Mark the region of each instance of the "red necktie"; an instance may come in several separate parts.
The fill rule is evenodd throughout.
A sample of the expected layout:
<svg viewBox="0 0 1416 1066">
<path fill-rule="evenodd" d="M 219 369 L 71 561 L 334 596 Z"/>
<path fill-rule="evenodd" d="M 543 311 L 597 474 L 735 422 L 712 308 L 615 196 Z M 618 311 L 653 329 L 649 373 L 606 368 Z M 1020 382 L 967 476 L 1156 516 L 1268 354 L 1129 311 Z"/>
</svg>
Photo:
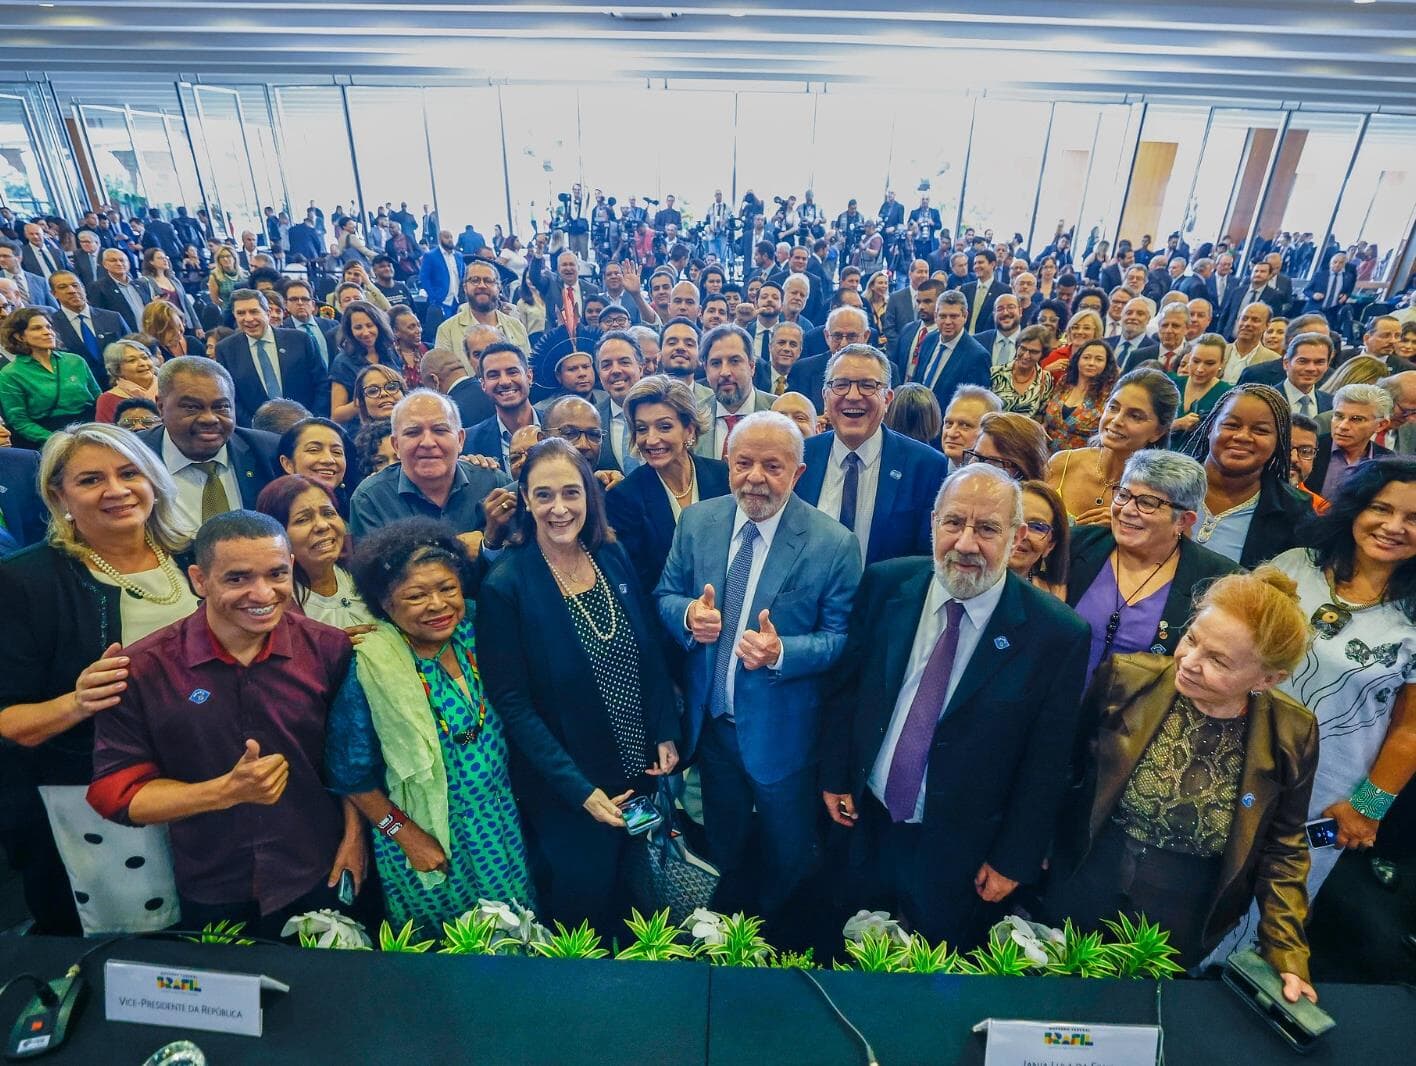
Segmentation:
<svg viewBox="0 0 1416 1066">
<path fill-rule="evenodd" d="M 740 419 L 745 416 L 733 414 L 727 414 L 722 416 L 726 425 L 722 448 L 721 459 L 726 461 L 728 457 L 728 440 L 734 428 Z"/>
<path fill-rule="evenodd" d="M 905 381 L 915 381 L 914 377 L 917 366 L 919 353 L 927 330 L 925 325 L 921 322 L 912 344 L 905 377 Z"/>
<path fill-rule="evenodd" d="M 575 337 L 577 325 L 577 313 L 573 290 L 567 287 L 563 289 L 563 306 L 562 311 L 563 321 L 569 335 L 572 339 Z"/>
</svg>

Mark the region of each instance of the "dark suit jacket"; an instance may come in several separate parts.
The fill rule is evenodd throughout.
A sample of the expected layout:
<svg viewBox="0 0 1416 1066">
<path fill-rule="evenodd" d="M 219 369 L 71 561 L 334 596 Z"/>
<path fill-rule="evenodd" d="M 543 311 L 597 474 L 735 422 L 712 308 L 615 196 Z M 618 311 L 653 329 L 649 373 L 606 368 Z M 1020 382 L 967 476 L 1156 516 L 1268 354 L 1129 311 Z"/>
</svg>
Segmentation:
<svg viewBox="0 0 1416 1066">
<path fill-rule="evenodd" d="M 1181 539 L 1176 570 L 1153 642 L 1149 647 L 1165 649 L 1165 654 L 1171 654 L 1188 626 L 1196 600 L 1213 579 L 1238 570 L 1237 564 L 1185 537 Z M 1087 525 L 1072 527 L 1066 603 L 1075 607 L 1103 569 L 1116 542 L 1109 526 Z"/>
<path fill-rule="evenodd" d="M 34 248 L 27 242 L 22 242 L 20 258 L 22 268 L 26 271 L 39 277 L 42 281 L 46 281 L 46 277 Z M 70 270 L 70 265 L 68 258 L 64 252 L 50 245 L 45 245 L 53 264 L 53 271 Z"/>
<path fill-rule="evenodd" d="M 1231 280 L 1223 306 L 1218 311 L 1216 317 L 1220 332 L 1227 338 L 1232 340 L 1239 315 L 1250 291 L 1247 283 L 1237 284 Z M 1267 305 L 1274 316 L 1282 315 L 1285 302 L 1283 296 L 1272 288 L 1267 287 L 1259 293 L 1260 301 Z"/>
<path fill-rule="evenodd" d="M 977 319 L 976 327 L 979 331 L 995 328 L 993 320 L 993 305 L 998 296 L 1011 292 L 1010 287 L 995 277 L 990 283 Z M 979 282 L 975 280 L 962 285 L 959 290 L 968 302 L 965 312 L 965 328 L 967 328 Z"/>
<path fill-rule="evenodd" d="M 1122 363 L 1120 349 L 1124 342 L 1119 334 L 1108 341 L 1118 360 L 1118 371 L 1123 374 L 1143 362 L 1158 358 L 1160 354 L 1159 342 L 1154 338 L 1143 338 L 1136 342 L 1132 342 L 1133 346 Z"/>
<path fill-rule="evenodd" d="M 1304 829 L 1318 757 L 1318 728 L 1311 712 L 1276 689 L 1250 698 L 1244 763 L 1237 791 L 1245 800 L 1236 806 L 1214 891 L 1208 901 L 1203 943 L 1212 949 L 1248 910 L 1256 895 L 1260 904 L 1259 938 L 1261 955 L 1277 969 L 1307 978 L 1308 947 L 1303 927 L 1307 916 L 1306 882 L 1309 865 Z M 1173 658 L 1142 653 L 1115 656 L 1099 668 L 1081 710 L 1081 732 L 1087 739 L 1084 766 L 1079 767 L 1081 784 L 1069 799 L 1060 820 L 1052 864 L 1054 877 L 1066 878 L 1078 869 L 1110 817 L 1175 697 Z"/>
<path fill-rule="evenodd" d="M 880 465 L 865 565 L 906 555 L 927 555 L 931 553 L 931 515 L 937 491 L 948 473 L 948 460 L 941 452 L 882 426 Z M 806 467 L 795 488 L 797 495 L 813 506 L 818 505 L 835 439 L 834 432 L 825 432 L 806 440 L 804 460 Z"/>
<path fill-rule="evenodd" d="M 904 382 L 907 378 L 909 357 L 921 329 L 928 329 L 921 320 L 917 319 L 906 324 L 889 348 L 888 353 L 894 368 L 894 382 L 899 383 Z M 921 343 L 919 362 L 922 367 L 926 353 L 930 348 L 929 337 Z"/>
<path fill-rule="evenodd" d="M 173 225 L 166 220 L 150 218 L 146 221 L 142 247 L 147 248 L 157 247 L 165 251 L 174 264 L 181 260 L 182 254 L 182 244 Z"/>
<path fill-rule="evenodd" d="M 330 396 L 327 372 L 318 354 L 312 349 L 309 338 L 301 331 L 280 328 L 273 331 L 283 397 L 299 402 L 316 415 L 328 415 Z M 269 397 L 255 364 L 245 333 L 238 332 L 217 344 L 215 357 L 232 375 L 236 391 L 236 417 L 238 424 L 248 425 L 255 412 Z"/>
<path fill-rule="evenodd" d="M 660 579 L 676 527 L 668 496 L 656 472 L 643 463 L 605 494 L 606 508 L 609 521 L 635 570 L 643 593 L 650 595 Z M 727 495 L 729 491 L 727 465 L 721 461 L 691 454 L 697 481 L 699 502 Z"/>
<path fill-rule="evenodd" d="M 1122 286 L 1123 275 L 1119 265 L 1113 262 L 1103 267 L 1099 272 L 1097 282 L 1099 287 L 1109 294 L 1114 289 Z"/>
<path fill-rule="evenodd" d="M 1307 488 L 1314 493 L 1321 495 L 1324 481 L 1331 461 L 1333 444 L 1330 433 L 1323 433 L 1318 438 L 1316 455 L 1311 473 L 1304 483 Z M 1391 450 L 1371 442 L 1362 459 L 1377 458 L 1394 454 Z"/>
<path fill-rule="evenodd" d="M 138 329 L 140 322 L 134 320 L 133 311 L 107 272 L 93 284 L 89 294 L 92 305 L 114 313 L 120 316 L 130 332 Z M 151 281 L 145 278 L 129 276 L 133 285 L 143 300 L 144 305 L 156 297 Z"/>
<path fill-rule="evenodd" d="M 4 520 L 4 529 L 14 541 L 11 550 L 38 542 L 44 537 L 48 520 L 48 512 L 38 491 L 39 452 L 18 448 L 0 448 L 0 513 Z"/>
<path fill-rule="evenodd" d="M 468 376 L 461 379 L 448 390 L 447 395 L 459 409 L 463 427 L 468 428 L 474 426 L 495 414 L 495 406 L 482 389 L 480 379 Z"/>
<path fill-rule="evenodd" d="M 314 228 L 303 221 L 293 223 L 288 232 L 288 242 L 289 246 L 286 250 L 289 256 L 299 256 L 309 263 L 321 258 L 324 253 L 318 234 Z"/>
<path fill-rule="evenodd" d="M 1336 306 L 1323 308 L 1322 303 L 1326 299 L 1331 280 L 1330 271 L 1324 269 L 1315 273 L 1304 290 L 1303 294 L 1308 303 L 1305 310 L 1333 310 Z M 1338 286 L 1339 295 L 1345 294 L 1350 298 L 1355 286 L 1355 271 L 1350 267 L 1345 269 Z"/>
<path fill-rule="evenodd" d="M 889 295 L 885 312 L 882 318 L 880 327 L 888 342 L 893 342 L 901 335 L 907 325 L 916 319 L 915 295 L 908 285 Z"/>
<path fill-rule="evenodd" d="M 237 426 L 227 444 L 228 454 L 240 488 L 243 508 L 254 509 L 260 492 L 270 481 L 284 473 L 278 462 L 277 451 L 279 439 L 275 434 Z M 136 434 L 160 458 L 165 430 L 161 425 Z"/>
<path fill-rule="evenodd" d="M 921 835 L 906 880 L 923 913 L 909 915 L 914 927 L 931 939 L 973 940 L 983 907 L 973 888 L 974 877 L 984 861 L 1006 877 L 1023 882 L 1035 880 L 1050 846 L 1055 817 L 1069 780 L 1068 753 L 1074 739 L 1090 635 L 1087 625 L 1061 602 L 1009 573 L 1000 599 L 936 727 L 930 752 Z M 820 786 L 823 791 L 862 797 L 894 712 L 934 569 L 932 557 L 889 560 L 867 568 L 857 593 L 844 652 L 830 678 L 825 699 Z M 856 837 L 852 849 L 869 844 Z"/>
<path fill-rule="evenodd" d="M 101 248 L 91 256 L 79 250 L 73 257 L 73 272 L 77 275 L 87 292 L 97 279 L 106 275 L 98 260 L 103 249 Z"/>
<path fill-rule="evenodd" d="M 504 550 L 482 582 L 477 603 L 477 636 L 486 692 L 505 723 L 513 757 L 513 773 L 519 803 L 534 816 L 590 823 L 582 803 L 596 787 L 613 796 L 631 787 L 641 790 L 650 778 L 628 779 L 623 771 L 604 700 L 559 588 L 535 544 Z M 593 555 L 629 620 L 639 652 L 639 701 L 645 713 L 649 745 L 672 740 L 682 748 L 682 732 L 675 698 L 663 656 L 663 639 L 652 605 L 641 591 L 633 568 L 620 545 L 608 544 Z"/>
<path fill-rule="evenodd" d="M 991 388 L 991 353 L 983 348 L 975 338 L 966 333 L 961 333 L 947 363 L 936 380 L 933 390 L 942 412 L 946 411 L 958 386 L 964 384 L 975 384 L 987 388 Z M 939 343 L 939 335 L 936 331 L 924 341 L 919 360 L 918 374 L 923 375 Z"/>
<path fill-rule="evenodd" d="M 50 318 L 59 340 L 59 349 L 78 354 L 85 358 L 93 372 L 96 381 L 103 385 L 108 384 L 108 374 L 104 364 L 103 352 L 107 345 L 119 339 L 128 331 L 122 318 L 112 312 L 91 305 L 88 310 L 98 345 L 98 353 L 95 358 L 85 346 L 82 338 L 72 325 L 65 311 L 61 309 L 51 314 Z"/>
<path fill-rule="evenodd" d="M 496 459 L 501 466 L 502 472 L 509 475 L 503 455 L 502 446 L 501 427 L 494 410 L 491 415 L 467 429 L 462 454 L 469 455 L 483 455 Z"/>
</svg>

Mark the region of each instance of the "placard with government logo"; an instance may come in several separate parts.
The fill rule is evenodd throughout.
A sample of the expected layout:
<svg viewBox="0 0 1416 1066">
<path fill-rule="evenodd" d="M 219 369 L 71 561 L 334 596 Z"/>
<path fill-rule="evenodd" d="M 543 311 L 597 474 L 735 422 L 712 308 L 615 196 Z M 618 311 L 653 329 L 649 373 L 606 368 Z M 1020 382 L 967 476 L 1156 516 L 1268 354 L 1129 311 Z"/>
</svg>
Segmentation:
<svg viewBox="0 0 1416 1066">
<path fill-rule="evenodd" d="M 259 1036 L 262 1032 L 261 989 L 288 992 L 288 986 L 262 975 L 192 969 L 110 960 L 105 964 L 105 1011 L 109 1021 L 122 1021 Z"/>
<path fill-rule="evenodd" d="M 986 1032 L 985 1066 L 1155 1066 L 1160 1044 L 1160 1028 L 1152 1025 L 1087 1024 L 989 1018 L 974 1026 L 974 1032 Z"/>
</svg>

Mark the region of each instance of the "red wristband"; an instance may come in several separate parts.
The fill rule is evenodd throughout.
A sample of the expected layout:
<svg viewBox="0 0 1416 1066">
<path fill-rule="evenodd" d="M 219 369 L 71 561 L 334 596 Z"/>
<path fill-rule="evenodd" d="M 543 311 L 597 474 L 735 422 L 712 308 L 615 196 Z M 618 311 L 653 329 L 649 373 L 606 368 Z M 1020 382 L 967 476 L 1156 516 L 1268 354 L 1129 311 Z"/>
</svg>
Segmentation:
<svg viewBox="0 0 1416 1066">
<path fill-rule="evenodd" d="M 408 819 L 406 814 L 399 808 L 391 805 L 389 813 L 387 814 L 375 824 L 375 828 L 386 836 L 392 839 L 401 831 Z"/>
</svg>

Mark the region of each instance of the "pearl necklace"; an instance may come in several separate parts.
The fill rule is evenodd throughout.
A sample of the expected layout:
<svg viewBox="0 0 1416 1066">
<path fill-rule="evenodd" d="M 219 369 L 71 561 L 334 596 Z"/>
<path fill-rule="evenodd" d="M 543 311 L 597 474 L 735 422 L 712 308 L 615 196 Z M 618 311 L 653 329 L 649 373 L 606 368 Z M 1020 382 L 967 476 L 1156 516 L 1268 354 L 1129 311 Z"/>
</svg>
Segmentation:
<svg viewBox="0 0 1416 1066">
<path fill-rule="evenodd" d="M 566 599 L 577 609 L 595 637 L 604 644 L 613 640 L 617 631 L 617 623 L 613 600 L 609 587 L 591 553 L 585 552 L 595 576 L 595 582 L 584 594 L 570 593 L 570 583 L 542 551 L 543 558 Z M 593 591 L 596 586 L 603 587 L 610 615 L 610 625 L 608 634 L 601 632 L 581 600 L 581 596 Z"/>
<path fill-rule="evenodd" d="M 145 541 L 158 560 L 158 568 L 167 579 L 169 591 L 159 596 L 144 590 L 91 549 L 87 549 L 87 557 L 96 569 L 110 578 L 122 589 L 134 598 L 147 601 L 160 606 L 169 606 L 178 602 L 182 595 L 182 581 L 170 556 L 155 543 L 150 533 L 145 533 Z"/>
</svg>

